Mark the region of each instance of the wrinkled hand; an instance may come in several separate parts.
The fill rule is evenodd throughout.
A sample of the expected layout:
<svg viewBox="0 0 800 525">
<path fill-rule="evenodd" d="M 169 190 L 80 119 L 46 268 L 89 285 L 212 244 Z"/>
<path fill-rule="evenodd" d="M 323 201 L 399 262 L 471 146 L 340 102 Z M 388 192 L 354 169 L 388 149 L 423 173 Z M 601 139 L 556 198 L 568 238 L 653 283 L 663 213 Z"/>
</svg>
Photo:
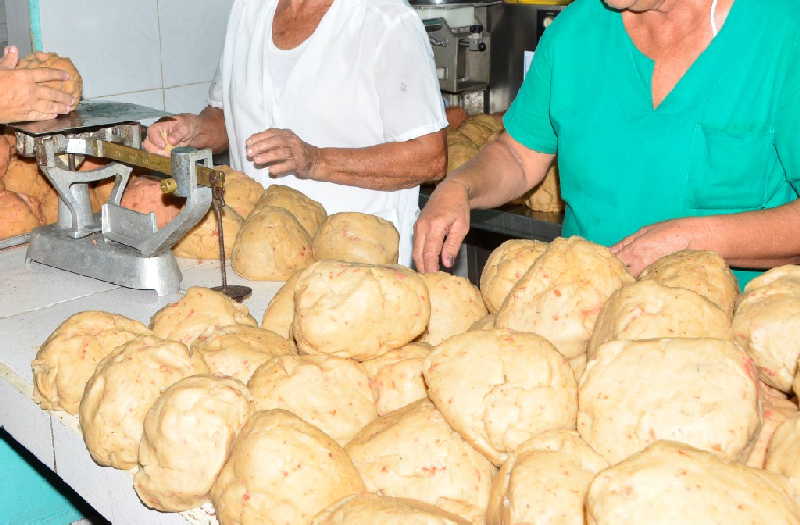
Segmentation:
<svg viewBox="0 0 800 525">
<path fill-rule="evenodd" d="M 164 155 L 168 155 L 169 151 L 174 147 L 183 146 L 190 146 L 197 135 L 198 131 L 198 116 L 191 114 L 179 114 L 160 121 L 150 126 L 145 140 L 142 145 L 145 150 L 152 153 Z"/>
<path fill-rule="evenodd" d="M 49 68 L 40 68 L 21 70 L 16 70 L 19 58 L 17 47 L 6 47 L 3 57 L 0 61 L 0 123 L 27 121 L 46 120 L 55 118 L 60 114 L 66 114 L 77 101 L 71 95 L 56 89 L 45 86 L 46 82 L 67 80 L 69 75 L 65 71 Z"/>
<path fill-rule="evenodd" d="M 279 177 L 292 174 L 302 179 L 315 179 L 319 161 L 319 149 L 303 141 L 292 130 L 278 129 L 270 129 L 253 135 L 245 142 L 247 158 L 259 166 L 268 166 L 270 177 Z"/>
<path fill-rule="evenodd" d="M 624 263 L 631 274 L 636 278 L 648 266 L 660 258 L 678 251 L 691 248 L 697 230 L 690 219 L 676 219 L 658 223 L 644 227 L 611 247 L 611 251 Z"/>
<path fill-rule="evenodd" d="M 414 230 L 414 261 L 418 271 L 427 273 L 439 270 L 439 258 L 447 268 L 452 266 L 462 243 L 470 227 L 470 215 L 469 198 L 467 188 L 459 182 L 447 179 L 438 185 L 417 221 Z"/>
</svg>

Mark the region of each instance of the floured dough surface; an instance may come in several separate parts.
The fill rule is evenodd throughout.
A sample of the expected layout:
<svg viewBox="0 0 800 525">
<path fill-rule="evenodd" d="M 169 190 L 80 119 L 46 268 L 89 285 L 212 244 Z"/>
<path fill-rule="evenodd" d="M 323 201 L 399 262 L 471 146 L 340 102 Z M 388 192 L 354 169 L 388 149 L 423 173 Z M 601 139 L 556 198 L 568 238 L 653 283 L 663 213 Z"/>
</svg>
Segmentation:
<svg viewBox="0 0 800 525">
<path fill-rule="evenodd" d="M 318 260 L 327 259 L 370 264 L 394 264 L 398 263 L 399 233 L 392 223 L 374 215 L 354 212 L 344 212 L 329 216 L 319 230 L 313 242 L 314 257 Z"/>
<path fill-rule="evenodd" d="M 280 410 L 256 412 L 245 425 L 235 443 L 233 451 L 212 489 L 211 496 L 220 523 L 267 523 L 275 525 L 293 525 L 309 522 L 316 514 L 345 497 L 362 492 L 364 485 L 350 459 L 341 447 L 320 430 L 288 412 Z"/>
<path fill-rule="evenodd" d="M 323 431 L 343 446 L 362 428 L 377 417 L 375 401 L 366 372 L 359 364 L 353 361 L 326 356 L 300 356 L 287 355 L 274 358 L 258 368 L 247 385 L 253 395 L 258 410 L 284 409 L 289 411 Z"/>
<path fill-rule="evenodd" d="M 427 329 L 419 340 L 435 346 L 452 336 L 468 331 L 472 325 L 485 317 L 488 313 L 478 288 L 473 285 L 465 278 L 448 274 L 444 272 L 420 274 L 428 289 L 431 306 L 431 315 Z"/>
<path fill-rule="evenodd" d="M 412 343 L 401 348 L 389 351 L 381 356 L 361 363 L 368 375 L 371 388 L 375 397 L 378 415 L 384 415 L 419 400 L 427 397 L 426 387 L 422 372 L 423 362 L 433 349 L 426 343 Z"/>
<path fill-rule="evenodd" d="M 144 431 L 139 449 L 139 469 L 134 476 L 134 488 L 146 506 L 165 512 L 179 512 L 194 508 L 206 502 L 212 486 L 229 455 L 238 432 L 250 416 L 253 409 L 250 394 L 241 382 L 227 378 L 219 378 L 206 375 L 197 375 L 182 380 L 169 387 L 156 401 L 147 413 L 144 423 Z"/>
<path fill-rule="evenodd" d="M 486 305 L 490 312 L 495 313 L 499 311 L 508 294 L 517 282 L 521 279 L 534 263 L 547 249 L 547 243 L 533 240 L 521 239 L 511 239 L 502 244 L 492 252 L 486 262 L 480 278 L 480 289 Z"/>
<path fill-rule="evenodd" d="M 524 201 L 526 206 L 533 211 L 552 213 L 558 213 L 564 211 L 564 202 L 561 197 L 559 174 L 556 166 L 552 166 L 540 184 L 531 191 Z"/>
<path fill-rule="evenodd" d="M 308 234 L 310 238 L 314 238 L 327 217 L 326 211 L 320 203 L 309 198 L 301 192 L 287 186 L 273 184 L 268 187 L 256 205 L 256 209 L 261 209 L 267 207 L 274 207 L 284 209 L 296 218 L 299 223 Z"/>
<path fill-rule="evenodd" d="M 183 258 L 191 258 L 203 260 L 219 260 L 219 238 L 215 213 L 213 209 L 172 248 L 175 256 Z M 226 258 L 230 258 L 233 253 L 236 239 L 243 225 L 244 219 L 229 206 L 225 206 L 222 211 L 222 223 L 224 238 Z"/>
<path fill-rule="evenodd" d="M 761 384 L 761 395 L 763 411 L 762 424 L 755 443 L 746 461 L 746 465 L 756 468 L 765 468 L 767 452 L 776 429 L 788 419 L 794 418 L 799 414 L 797 405 L 794 401 L 787 399 L 785 394 L 762 383 Z"/>
<path fill-rule="evenodd" d="M 161 189 L 160 182 L 146 177 L 133 177 L 126 188 L 121 201 L 121 206 L 144 214 L 155 213 L 158 228 L 162 228 L 176 217 L 181 211 L 182 203 L 179 199 L 163 193 Z"/>
<path fill-rule="evenodd" d="M 64 71 L 68 73 L 68 79 L 46 82 L 44 85 L 64 92 L 76 98 L 76 103 L 71 109 L 75 109 L 82 95 L 83 89 L 83 79 L 71 60 L 66 57 L 61 57 L 56 53 L 37 52 L 20 60 L 16 69 L 50 68 Z"/>
<path fill-rule="evenodd" d="M 545 339 L 535 334 L 517 333 L 505 330 L 471 332 L 452 337 L 438 346 L 425 361 L 423 372 L 429 388 L 429 396 L 450 425 L 477 449 L 499 467 L 517 447 L 535 435 L 549 430 L 574 429 L 577 410 L 577 385 L 573 372 L 562 355 Z"/>
<path fill-rule="evenodd" d="M 234 170 L 228 166 L 218 166 L 214 169 L 222 170 L 225 174 L 225 192 L 224 197 L 226 205 L 233 209 L 238 215 L 244 219 L 248 217 L 261 197 L 264 193 L 264 189 L 262 185 L 242 172 Z"/>
<path fill-rule="evenodd" d="M 37 204 L 42 205 L 49 196 L 55 196 L 57 201 L 57 193 L 44 174 L 40 171 L 36 162 L 32 159 L 13 157 L 3 178 L 4 185 L 6 190 L 25 195 L 32 198 Z"/>
<path fill-rule="evenodd" d="M 294 294 L 295 286 L 302 272 L 296 272 L 284 284 L 272 298 L 267 307 L 262 318 L 261 327 L 272 331 L 288 339 L 293 339 L 291 329 L 294 318 Z"/>
<path fill-rule="evenodd" d="M 373 494 L 366 493 L 345 498 L 318 514 L 312 521 L 310 525 L 372 525 L 381 524 L 404 525 L 468 525 L 469 522 L 458 516 L 423 502 L 401 498 L 395 498 Z"/>
<path fill-rule="evenodd" d="M 0 190 L 0 239 L 3 239 L 27 233 L 41 225 L 37 215 L 28 203 L 18 194 L 11 191 L 4 190 Z"/>
<path fill-rule="evenodd" d="M 769 471 L 787 477 L 796 491 L 800 490 L 800 414 L 796 414 L 780 424 L 775 431 L 769 444 L 766 455 L 764 468 Z"/>
</svg>

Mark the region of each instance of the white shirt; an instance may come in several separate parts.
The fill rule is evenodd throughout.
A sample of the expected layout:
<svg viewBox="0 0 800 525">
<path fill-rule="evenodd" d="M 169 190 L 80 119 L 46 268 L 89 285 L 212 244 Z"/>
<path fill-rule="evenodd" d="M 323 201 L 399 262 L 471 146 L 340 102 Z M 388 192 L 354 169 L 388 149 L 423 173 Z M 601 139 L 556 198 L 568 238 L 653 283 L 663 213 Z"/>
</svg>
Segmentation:
<svg viewBox="0 0 800 525">
<path fill-rule="evenodd" d="M 362 148 L 389 142 L 402 142 L 440 130 L 447 126 L 431 48 L 420 19 L 404 0 L 335 0 L 315 31 L 303 45 L 300 56 L 286 79 L 278 83 L 270 63 L 272 55 L 272 22 L 278 0 L 235 0 L 228 25 L 225 46 L 219 69 L 210 90 L 209 105 L 224 109 L 232 167 L 245 172 L 265 186 L 281 184 L 293 187 L 321 203 L 329 214 L 345 211 L 354 211 L 375 214 L 394 223 L 400 233 L 400 264 L 410 264 L 413 225 L 418 213 L 418 188 L 387 192 L 301 179 L 291 176 L 270 179 L 266 168 L 257 169 L 246 157 L 244 142 L 253 134 L 272 128 L 290 129 L 303 140 L 317 147 Z"/>
</svg>

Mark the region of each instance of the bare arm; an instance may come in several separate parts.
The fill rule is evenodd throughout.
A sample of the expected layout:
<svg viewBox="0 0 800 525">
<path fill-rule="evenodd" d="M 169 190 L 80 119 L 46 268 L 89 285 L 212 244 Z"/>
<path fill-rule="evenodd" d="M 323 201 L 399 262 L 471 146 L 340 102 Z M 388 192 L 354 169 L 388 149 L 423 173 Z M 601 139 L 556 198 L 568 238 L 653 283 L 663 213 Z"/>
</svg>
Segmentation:
<svg viewBox="0 0 800 525">
<path fill-rule="evenodd" d="M 225 152 L 228 147 L 228 139 L 223 109 L 208 106 L 199 115 L 189 114 L 179 114 L 150 126 L 147 137 L 143 145 L 146 150 L 155 153 L 164 153 L 166 146 L 189 146 L 200 149 L 209 148 L 215 153 Z"/>
</svg>

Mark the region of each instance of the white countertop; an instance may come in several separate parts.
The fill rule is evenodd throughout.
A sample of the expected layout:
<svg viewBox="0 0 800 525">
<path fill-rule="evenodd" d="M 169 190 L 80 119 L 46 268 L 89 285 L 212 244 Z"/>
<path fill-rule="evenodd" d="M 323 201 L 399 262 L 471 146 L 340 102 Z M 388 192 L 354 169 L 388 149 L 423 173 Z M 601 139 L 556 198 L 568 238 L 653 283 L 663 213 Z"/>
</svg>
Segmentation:
<svg viewBox="0 0 800 525">
<path fill-rule="evenodd" d="M 157 297 L 155 292 L 131 290 L 34 263 L 30 265 L 25 263 L 25 246 L 0 251 L 0 334 L 4 334 L 0 355 L 0 425 L 40 460 L 57 474 L 108 520 L 115 524 L 150 524 L 217 523 L 213 517 L 200 510 L 181 514 L 165 514 L 150 510 L 142 505 L 133 489 L 131 473 L 97 466 L 91 459 L 76 425 L 76 419 L 63 413 L 51 413 L 41 410 L 32 400 L 32 373 L 30 364 L 41 344 L 52 331 L 70 315 L 87 310 L 100 310 L 120 314 L 148 324 L 150 318 L 158 309 L 178 299 L 178 295 Z M 184 276 L 182 290 L 194 285 L 213 287 L 220 284 L 219 265 L 217 261 L 178 260 Z M 229 269 L 228 278 L 230 284 L 245 284 L 253 289 L 253 294 L 245 303 L 256 320 L 260 321 L 267 304 L 283 283 L 272 282 L 250 282 L 242 280 Z"/>
</svg>

